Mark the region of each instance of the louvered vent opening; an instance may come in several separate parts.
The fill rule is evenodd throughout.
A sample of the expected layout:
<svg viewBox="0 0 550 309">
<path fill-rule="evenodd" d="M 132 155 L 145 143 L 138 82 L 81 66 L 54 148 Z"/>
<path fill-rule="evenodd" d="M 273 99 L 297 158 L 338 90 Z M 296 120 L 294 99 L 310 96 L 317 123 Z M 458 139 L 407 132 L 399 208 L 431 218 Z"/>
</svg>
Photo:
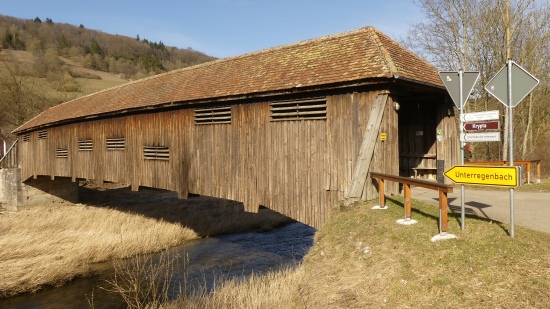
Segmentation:
<svg viewBox="0 0 550 309">
<path fill-rule="evenodd" d="M 270 103 L 271 118 L 272 121 L 302 120 L 326 119 L 326 98 L 316 99 L 298 101 Z"/>
<path fill-rule="evenodd" d="M 169 160 L 169 149 L 168 147 L 160 146 L 144 146 L 144 159 L 151 160 Z"/>
<path fill-rule="evenodd" d="M 56 157 L 59 158 L 68 158 L 68 149 L 66 148 L 57 148 L 56 151 Z"/>
<path fill-rule="evenodd" d="M 47 130 L 40 130 L 42 131 L 38 131 L 38 139 L 47 139 L 48 135 L 48 134 Z"/>
<path fill-rule="evenodd" d="M 78 142 L 78 146 L 80 151 L 92 151 L 93 149 L 93 142 L 90 138 L 90 140 L 79 140 Z"/>
<path fill-rule="evenodd" d="M 107 138 L 106 141 L 106 149 L 109 150 L 124 150 L 125 148 L 125 138 Z"/>
<path fill-rule="evenodd" d="M 226 106 L 224 107 L 216 107 L 200 109 L 194 109 L 195 115 L 195 125 L 206 124 L 227 124 L 231 123 L 231 106 Z"/>
<path fill-rule="evenodd" d="M 30 133 L 26 133 L 28 134 L 24 134 L 22 137 L 22 141 L 25 142 L 29 142 L 30 140 Z"/>
</svg>

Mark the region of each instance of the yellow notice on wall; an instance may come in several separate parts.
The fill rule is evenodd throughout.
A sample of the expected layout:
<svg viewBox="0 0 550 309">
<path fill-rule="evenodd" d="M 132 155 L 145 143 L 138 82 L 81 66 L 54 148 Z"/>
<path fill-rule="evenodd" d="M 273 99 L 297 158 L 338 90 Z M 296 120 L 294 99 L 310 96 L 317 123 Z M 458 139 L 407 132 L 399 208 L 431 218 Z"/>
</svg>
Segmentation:
<svg viewBox="0 0 550 309">
<path fill-rule="evenodd" d="M 456 183 L 478 185 L 496 186 L 507 187 L 518 187 L 520 182 L 519 179 L 519 167 L 515 166 L 489 166 L 467 165 L 456 165 L 443 174 Z"/>
<path fill-rule="evenodd" d="M 380 140 L 382 141 L 386 141 L 387 137 L 386 133 L 380 133 Z"/>
</svg>

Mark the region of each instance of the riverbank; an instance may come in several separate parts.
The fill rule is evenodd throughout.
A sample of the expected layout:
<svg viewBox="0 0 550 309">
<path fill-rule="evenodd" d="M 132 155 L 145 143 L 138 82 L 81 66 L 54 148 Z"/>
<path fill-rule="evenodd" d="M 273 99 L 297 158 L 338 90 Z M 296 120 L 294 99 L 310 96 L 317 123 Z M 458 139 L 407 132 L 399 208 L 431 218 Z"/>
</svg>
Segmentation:
<svg viewBox="0 0 550 309">
<path fill-rule="evenodd" d="M 443 306 L 453 308 L 546 308 L 550 302 L 550 234 L 517 227 L 515 238 L 509 238 L 506 224 L 473 215 L 467 215 L 468 227 L 464 232 L 460 228 L 460 213 L 452 212 L 449 216 L 449 232 L 456 235 L 457 239 L 435 242 L 429 240 L 437 233 L 439 209 L 430 204 L 414 201 L 413 218 L 419 223 L 408 226 L 397 225 L 395 221 L 403 217 L 403 199 L 398 197 L 391 197 L 388 202 L 389 210 L 375 211 L 370 208 L 375 204 L 359 202 L 336 209 L 328 223 L 317 232 L 315 243 L 300 267 L 294 270 L 274 273 L 266 276 L 252 277 L 243 281 L 231 280 L 216 287 L 215 293 L 198 295 L 194 298 L 176 300 L 159 308 L 371 308 L 375 307 L 400 308 L 435 308 Z"/>
<path fill-rule="evenodd" d="M 101 188 L 88 184 L 80 187 L 82 204 L 72 205 L 46 205 L 30 208 L 16 212 L 0 212 L 0 248 L 0 297 L 34 291 L 48 285 L 59 286 L 76 277 L 88 276 L 94 273 L 94 265 L 100 262 L 147 253 L 156 252 L 181 244 L 187 240 L 233 232 L 258 231 L 266 231 L 291 222 L 288 218 L 267 209 L 260 209 L 259 214 L 245 213 L 241 204 L 231 201 L 206 197 L 196 197 L 185 200 L 179 200 L 174 192 L 144 188 L 137 192 L 131 192 L 127 186 L 107 184 Z"/>
</svg>

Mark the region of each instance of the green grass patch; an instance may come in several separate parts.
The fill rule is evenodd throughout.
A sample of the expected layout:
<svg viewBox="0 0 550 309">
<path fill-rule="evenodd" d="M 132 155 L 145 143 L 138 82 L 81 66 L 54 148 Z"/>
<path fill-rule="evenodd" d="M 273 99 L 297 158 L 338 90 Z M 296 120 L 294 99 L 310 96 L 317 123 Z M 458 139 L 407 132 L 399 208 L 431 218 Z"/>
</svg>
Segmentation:
<svg viewBox="0 0 550 309">
<path fill-rule="evenodd" d="M 501 223 L 470 215 L 466 216 L 469 226 L 462 232 L 460 228 L 460 213 L 450 213 L 448 232 L 456 235 L 458 239 L 433 242 L 429 239 L 438 233 L 439 208 L 414 200 L 412 218 L 418 221 L 416 225 L 406 226 L 398 225 L 395 221 L 404 217 L 402 197 L 392 197 L 388 203 L 389 210 L 371 210 L 373 203 L 356 202 L 351 208 L 344 211 L 337 209 L 333 217 L 324 228 L 318 231 L 316 244 L 309 253 L 304 264 L 306 274 L 301 289 L 305 303 L 314 308 L 338 307 L 343 308 L 385 307 L 392 308 L 478 308 L 482 307 L 503 308 L 545 308 L 550 302 L 550 235 L 519 227 L 515 230 L 515 238 L 509 238 L 507 227 Z"/>
<path fill-rule="evenodd" d="M 82 87 L 82 94 L 85 95 L 93 93 L 109 88 L 117 86 L 128 82 L 126 81 L 107 80 L 97 79 L 91 79 L 77 78 L 77 80 L 81 83 Z"/>
</svg>

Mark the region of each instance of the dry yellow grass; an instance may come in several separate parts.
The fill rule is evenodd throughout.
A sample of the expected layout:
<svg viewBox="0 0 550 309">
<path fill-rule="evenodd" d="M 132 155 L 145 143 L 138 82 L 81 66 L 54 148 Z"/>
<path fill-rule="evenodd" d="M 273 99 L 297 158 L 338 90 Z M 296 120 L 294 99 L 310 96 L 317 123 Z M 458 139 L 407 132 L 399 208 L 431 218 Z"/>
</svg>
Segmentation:
<svg viewBox="0 0 550 309">
<path fill-rule="evenodd" d="M 233 281 L 216 289 L 210 297 L 204 295 L 200 299 L 179 300 L 167 308 L 183 307 L 188 308 L 381 308 L 548 308 L 550 298 L 550 235 L 518 227 L 514 239 L 509 237 L 504 224 L 474 216 L 467 216 L 468 228 L 464 231 L 460 230 L 460 214 L 454 213 L 450 215 L 449 232 L 457 235 L 458 239 L 435 242 L 429 241 L 437 232 L 438 208 L 417 201 L 413 202 L 413 217 L 419 224 L 408 226 L 397 225 L 395 221 L 403 217 L 402 198 L 389 201 L 387 211 L 371 211 L 372 203 L 359 203 L 332 212 L 336 215 L 316 234 L 316 242 L 299 268 L 294 271 L 287 271 L 240 282 Z M 263 302 L 266 298 L 274 303 Z"/>
<path fill-rule="evenodd" d="M 303 279 L 304 273 L 303 268 L 300 267 L 295 269 L 287 269 L 262 275 L 253 275 L 247 278 L 243 279 L 222 280 L 214 289 L 213 293 L 209 294 L 205 290 L 199 291 L 187 299 L 180 298 L 158 307 L 164 309 L 180 308 L 195 309 L 214 308 L 237 309 L 253 309 L 262 308 L 283 309 L 295 307 L 293 304 L 300 303 L 298 291 L 297 287 Z"/>
<path fill-rule="evenodd" d="M 4 214 L 0 215 L 0 248 L 0 295 L 5 296 L 32 290 L 46 284 L 58 285 L 76 276 L 86 275 L 93 271 L 93 263 L 107 260 L 113 257 L 127 257 L 143 251 L 152 252 L 176 245 L 187 239 L 198 237 L 193 231 L 179 225 L 110 209 L 76 205 L 74 206 L 49 206 L 36 207 L 15 213 Z"/>
<path fill-rule="evenodd" d="M 291 222 L 288 218 L 264 209 L 258 214 L 245 213 L 241 205 L 235 202 L 204 197 L 179 200 L 175 193 L 144 188 L 138 192 L 130 192 L 128 187 L 97 188 L 88 186 L 81 188 L 81 198 L 89 205 L 47 205 L 25 209 L 15 213 L 0 212 L 0 297 L 36 290 L 45 285 L 59 285 L 78 276 L 85 276 L 94 272 L 94 263 L 113 259 L 133 256 L 143 253 L 155 252 L 180 244 L 189 239 L 237 231 L 256 230 L 266 230 Z"/>
</svg>

